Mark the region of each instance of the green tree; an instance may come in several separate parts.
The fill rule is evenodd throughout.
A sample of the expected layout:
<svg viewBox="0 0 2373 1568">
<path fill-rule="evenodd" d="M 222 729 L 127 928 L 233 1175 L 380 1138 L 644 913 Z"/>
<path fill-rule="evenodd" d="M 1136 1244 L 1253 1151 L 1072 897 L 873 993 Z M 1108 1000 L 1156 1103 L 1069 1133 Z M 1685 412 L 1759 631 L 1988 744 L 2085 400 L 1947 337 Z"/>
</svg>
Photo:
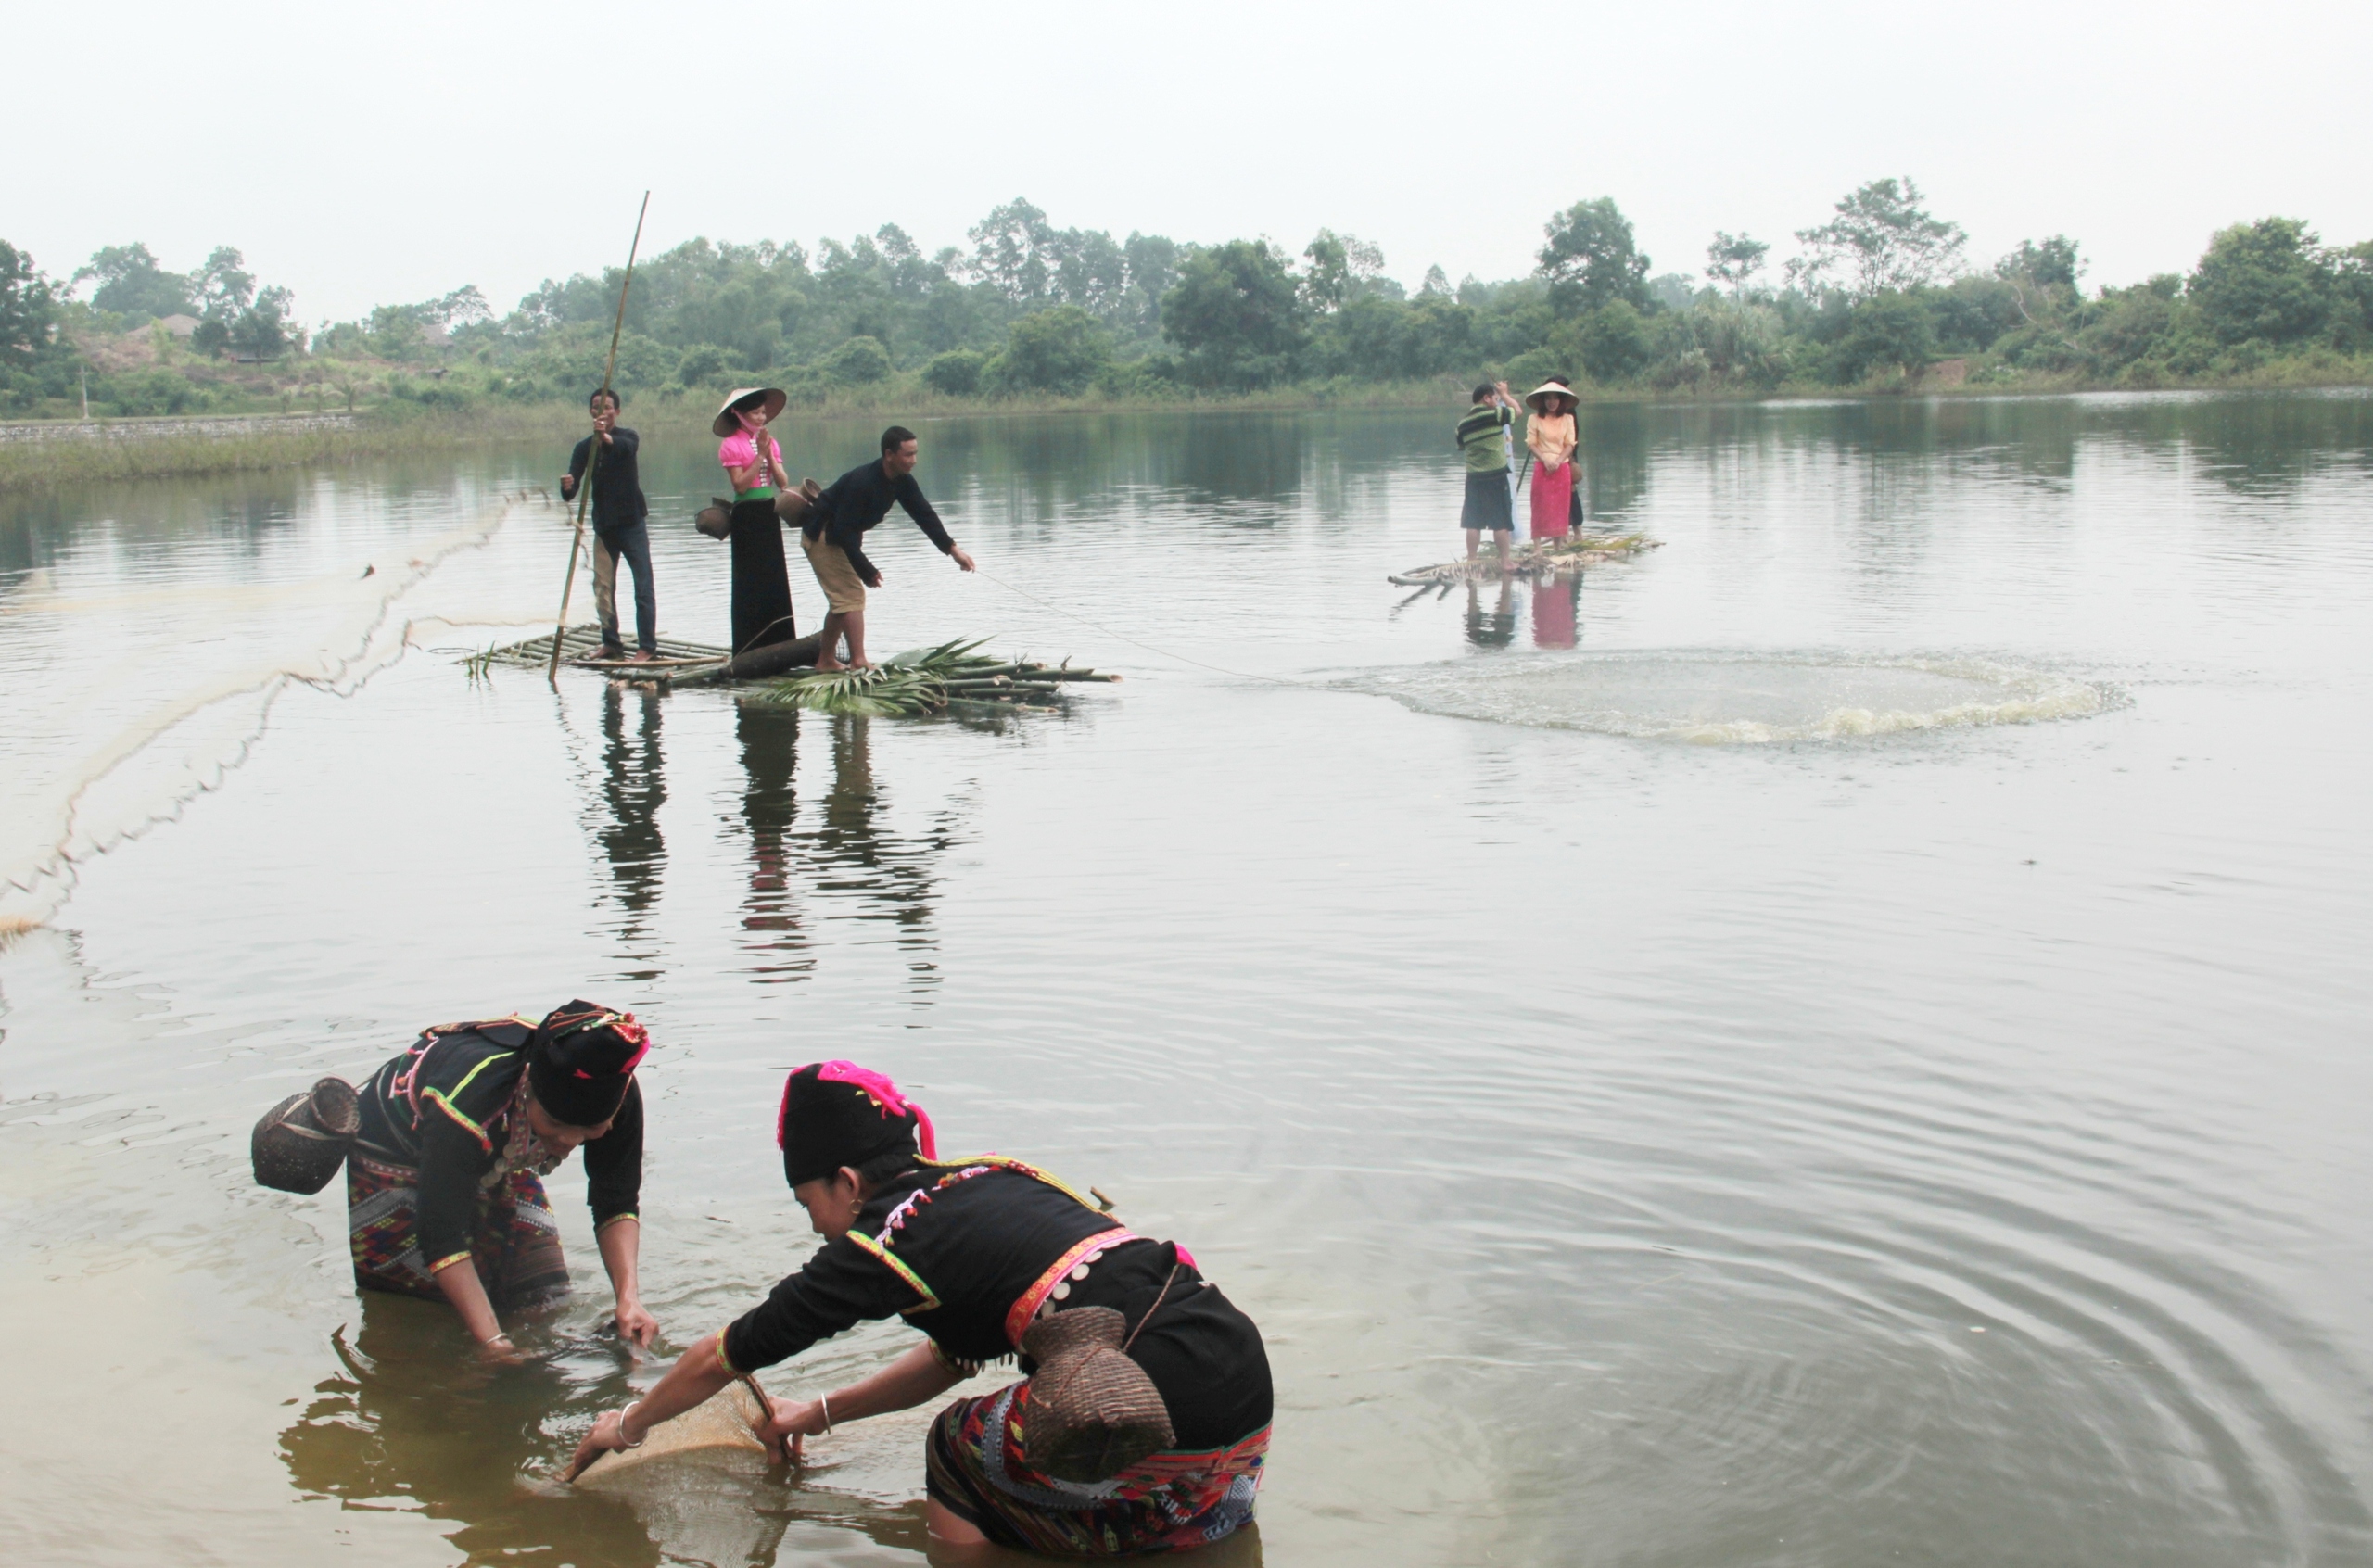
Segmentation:
<svg viewBox="0 0 2373 1568">
<path fill-rule="evenodd" d="M 861 335 L 847 339 L 823 360 L 820 366 L 828 379 L 844 386 L 873 385 L 885 379 L 895 371 L 895 363 L 881 342 L 873 337 Z"/>
<path fill-rule="evenodd" d="M 228 327 L 228 345 L 240 353 L 262 360 L 277 359 L 289 348 L 290 339 L 286 322 L 294 298 L 286 288 L 275 285 L 259 290 L 252 304 Z"/>
<path fill-rule="evenodd" d="M 30 255 L 0 240 L 0 364 L 22 371 L 53 355 L 58 347 L 55 330 L 58 310 L 54 285 L 38 272 Z"/>
<path fill-rule="evenodd" d="M 688 388 L 705 387 L 725 385 L 730 379 L 727 357 L 723 349 L 713 344 L 702 344 L 688 349 L 679 362 L 675 379 Z"/>
<path fill-rule="evenodd" d="M 958 397 L 972 395 L 980 389 L 987 356 L 973 350 L 958 349 L 940 354 L 926 363 L 921 373 L 925 384 L 944 395 Z"/>
<path fill-rule="evenodd" d="M 2064 235 L 2054 235 L 2040 242 L 2022 241 L 2018 249 L 2004 256 L 1996 265 L 1995 275 L 2007 281 L 2024 281 L 2045 289 L 2062 289 L 2074 292 L 2085 268 L 2077 243 Z"/>
<path fill-rule="evenodd" d="M 1727 290 L 1734 299 L 1743 297 L 1755 274 L 1761 270 L 1770 248 L 1770 245 L 1748 236 L 1719 231 L 1707 249 L 1707 264 L 1704 274 L 1717 286 Z"/>
<path fill-rule="evenodd" d="M 1176 285 L 1182 248 L 1176 242 L 1161 235 L 1148 235 L 1133 231 L 1122 247 L 1130 280 L 1129 298 L 1134 324 L 1141 335 L 1149 336 L 1160 333 L 1160 300 Z"/>
<path fill-rule="evenodd" d="M 218 247 L 190 277 L 191 291 L 205 318 L 221 322 L 226 327 L 248 308 L 254 297 L 256 283 L 253 275 L 245 271 L 242 252 L 231 247 Z"/>
<path fill-rule="evenodd" d="M 1920 299 L 1900 290 L 1884 289 L 1865 298 L 1854 300 L 1834 313 L 1829 358 L 1832 381 L 1843 385 L 1857 383 L 1882 369 L 1896 368 L 1909 374 L 1925 366 L 1935 348 L 1935 335 L 1932 316 Z"/>
<path fill-rule="evenodd" d="M 2319 253 L 2317 236 L 2297 219 L 2267 218 L 2252 224 L 2237 224 L 2215 234 L 2189 281 L 2189 290 L 2214 334 L 2228 345 L 2257 337 L 2274 344 L 2295 342 L 2319 335 L 2331 322 L 2335 280 L 2330 266 Z"/>
<path fill-rule="evenodd" d="M 1008 388 L 1075 395 L 1085 390 L 1113 359 L 1110 336 L 1084 308 L 1067 304 L 1024 316 L 1013 324 L 1005 352 L 996 360 L 996 379 Z"/>
<path fill-rule="evenodd" d="M 1052 289 L 1057 260 L 1055 233 L 1042 209 L 1020 197 L 995 209 L 967 233 L 977 247 L 968 265 L 971 271 L 1009 303 L 1026 306 L 1045 300 Z"/>
<path fill-rule="evenodd" d="M 2325 259 L 2331 271 L 2336 335 L 2347 348 L 2361 349 L 2368 338 L 2373 338 L 2373 241 L 2366 241 L 2345 249 L 2325 252 Z"/>
<path fill-rule="evenodd" d="M 2040 296 L 2031 308 L 2022 292 L 2034 286 L 2029 279 L 2013 282 L 1999 276 L 1970 275 L 1956 279 L 1945 288 L 1924 295 L 1939 352 L 1969 354 L 1984 352 L 2004 335 L 2037 319 L 2034 312 L 2046 308 Z"/>
<path fill-rule="evenodd" d="M 1637 251 L 1632 226 L 1610 196 L 1579 203 L 1555 215 L 1543 227 L 1546 242 L 1537 255 L 1538 274 L 1551 281 L 1554 292 L 1572 309 L 1590 311 L 1619 299 L 1640 310 L 1649 305 L 1646 283 L 1651 259 Z"/>
<path fill-rule="evenodd" d="M 1618 298 L 1597 308 L 1583 318 L 1580 337 L 1584 371 L 1593 379 L 1605 382 L 1631 380 L 1640 374 L 1652 360 L 1655 345 L 1644 316 L 1628 300 Z"/>
<path fill-rule="evenodd" d="M 425 348 L 425 326 L 414 306 L 381 306 L 374 309 L 369 321 L 367 343 L 371 352 L 378 358 L 396 362 L 407 362 L 420 358 Z"/>
<path fill-rule="evenodd" d="M 1352 235 L 1339 235 L 1330 229 L 1321 229 L 1303 253 L 1309 264 L 1301 285 L 1304 302 L 1313 310 L 1322 313 L 1338 310 L 1367 282 L 1380 274 L 1384 259 L 1379 247 Z"/>
<path fill-rule="evenodd" d="M 93 278 L 98 282 L 91 301 L 94 310 L 122 313 L 131 324 L 175 314 L 189 313 L 195 309 L 188 277 L 163 271 L 145 243 L 104 247 L 94 254 L 88 264 L 75 271 L 70 281 L 74 286 Z"/>
<path fill-rule="evenodd" d="M 1837 202 L 1831 221 L 1796 234 L 1809 253 L 1788 263 L 1789 280 L 1809 290 L 1830 285 L 1838 273 L 1851 271 L 1847 291 L 1858 298 L 1869 298 L 1884 290 L 1902 290 L 1941 282 L 1959 266 L 1966 243 L 1966 234 L 1956 224 L 1935 218 L 1919 205 L 1923 198 L 1914 183 L 1910 178 L 1872 180 Z"/>
<path fill-rule="evenodd" d="M 230 346 L 230 327 L 225 322 L 216 317 L 209 316 L 201 320 L 191 335 L 191 348 L 197 353 L 209 357 L 218 357 L 227 351 Z"/>
<path fill-rule="evenodd" d="M 1243 388 L 1271 385 L 1291 374 L 1294 356 L 1306 339 L 1295 280 L 1271 247 L 1261 242 L 1238 240 L 1195 252 L 1183 266 L 1179 284 L 1161 299 L 1162 335 L 1185 351 L 1186 373 L 1200 385 Z"/>
</svg>

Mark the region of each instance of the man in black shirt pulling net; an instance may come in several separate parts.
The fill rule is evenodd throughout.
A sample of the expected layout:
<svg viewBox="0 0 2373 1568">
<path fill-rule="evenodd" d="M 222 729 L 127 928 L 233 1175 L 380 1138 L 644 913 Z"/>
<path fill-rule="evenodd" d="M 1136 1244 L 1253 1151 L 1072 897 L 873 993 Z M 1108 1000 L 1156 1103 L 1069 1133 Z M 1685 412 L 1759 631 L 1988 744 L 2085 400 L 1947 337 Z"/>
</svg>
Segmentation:
<svg viewBox="0 0 2373 1568">
<path fill-rule="evenodd" d="M 869 667 L 864 645 L 865 588 L 881 587 L 882 575 L 863 552 L 863 536 L 883 519 L 894 502 L 902 507 L 940 550 L 968 573 L 975 569 L 973 559 L 955 543 L 913 477 L 920 445 L 913 431 L 895 424 L 882 435 L 880 460 L 844 473 L 809 508 L 802 525 L 802 548 L 829 602 L 816 668 L 825 671 Z M 844 634 L 849 650 L 845 665 L 837 655 Z"/>
</svg>

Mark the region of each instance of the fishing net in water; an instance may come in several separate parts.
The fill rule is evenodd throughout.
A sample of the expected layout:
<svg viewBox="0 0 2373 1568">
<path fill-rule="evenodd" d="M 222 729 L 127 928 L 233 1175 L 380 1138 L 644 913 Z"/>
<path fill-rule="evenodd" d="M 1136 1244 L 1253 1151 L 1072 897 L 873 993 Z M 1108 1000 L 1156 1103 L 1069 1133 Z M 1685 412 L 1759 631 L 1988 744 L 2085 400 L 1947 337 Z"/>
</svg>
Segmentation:
<svg viewBox="0 0 2373 1568">
<path fill-rule="evenodd" d="M 489 543 L 516 511 L 539 505 L 528 498 L 470 498 L 461 511 L 470 520 L 395 515 L 376 497 L 316 495 L 279 537 L 225 527 L 204 502 L 189 500 L 186 516 L 79 520 L 58 536 L 51 563 L 0 589 L 0 677 L 10 692 L 10 741 L 0 762 L 0 935 L 47 919 L 70 891 L 78 865 L 172 817 L 246 759 L 278 700 L 296 686 L 348 696 L 400 655 L 417 629 L 432 626 L 528 625 L 552 612 L 514 591 L 489 604 L 468 574 L 439 570 L 455 557 Z"/>
</svg>

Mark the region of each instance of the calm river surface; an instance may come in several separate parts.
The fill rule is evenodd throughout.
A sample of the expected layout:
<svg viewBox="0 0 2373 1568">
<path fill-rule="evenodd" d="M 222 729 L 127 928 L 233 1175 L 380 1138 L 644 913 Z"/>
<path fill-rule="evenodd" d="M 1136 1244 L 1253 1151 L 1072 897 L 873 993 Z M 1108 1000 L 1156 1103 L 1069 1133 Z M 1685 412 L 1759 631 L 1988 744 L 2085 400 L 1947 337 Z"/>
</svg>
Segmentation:
<svg viewBox="0 0 2373 1568">
<path fill-rule="evenodd" d="M 562 450 L 0 499 L 0 851 L 7 912 L 46 919 L 0 953 L 0 1322 L 12 1351 L 0 1437 L 0 1531 L 16 1561 L 126 1564 L 917 1562 L 923 1411 L 836 1433 L 796 1481 L 708 1472 L 632 1495 L 560 1495 L 543 1480 L 594 1416 L 656 1375 L 596 1334 L 605 1298 L 575 1163 L 551 1179 L 579 1294 L 521 1334 L 534 1363 L 485 1376 L 442 1309 L 352 1293 L 341 1203 L 252 1187 L 247 1130 L 267 1104 L 326 1071 L 358 1078 L 430 1023 L 602 998 L 653 1024 L 645 1284 L 671 1349 L 731 1319 L 812 1247 L 769 1138 L 780 1072 L 821 1056 L 863 1059 L 916 1092 L 954 1149 L 1018 1153 L 1114 1195 L 1135 1230 L 1184 1240 L 1267 1334 L 1280 1401 L 1259 1532 L 1212 1560 L 1302 1563 L 2341 1565 L 2373 1562 L 2373 402 L 2358 396 L 2160 397 L 1590 411 L 1593 510 L 1666 547 L 1567 584 L 1410 595 L 1385 575 L 1454 553 L 1459 472 L 1440 414 L 992 419 L 925 425 L 920 477 L 993 580 L 962 577 L 896 517 L 881 533 L 876 653 L 962 635 L 1127 674 L 1060 714 L 996 724 L 837 719 L 503 669 L 474 684 L 455 659 L 552 613 L 566 538 L 553 509 L 502 499 L 558 469 Z M 717 482 L 706 441 L 645 432 L 665 632 L 723 640 L 726 559 L 687 520 Z M 896 1324 L 863 1329 L 768 1375 L 778 1394 L 833 1386 L 901 1347 Z M 827 478 L 868 454 L 870 425 L 790 428 L 790 467 Z M 793 551 L 802 620 L 821 607 Z"/>
</svg>

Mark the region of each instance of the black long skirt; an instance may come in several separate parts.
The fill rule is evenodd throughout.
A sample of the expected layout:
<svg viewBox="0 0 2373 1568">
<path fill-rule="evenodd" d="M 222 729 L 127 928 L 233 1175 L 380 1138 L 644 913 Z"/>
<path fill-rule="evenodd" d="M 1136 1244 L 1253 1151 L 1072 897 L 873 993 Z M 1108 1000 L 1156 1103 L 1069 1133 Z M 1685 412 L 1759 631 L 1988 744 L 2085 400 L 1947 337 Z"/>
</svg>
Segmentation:
<svg viewBox="0 0 2373 1568">
<path fill-rule="evenodd" d="M 796 633 L 782 534 L 771 497 L 738 501 L 730 514 L 732 650 L 736 652 L 796 639 Z"/>
</svg>

